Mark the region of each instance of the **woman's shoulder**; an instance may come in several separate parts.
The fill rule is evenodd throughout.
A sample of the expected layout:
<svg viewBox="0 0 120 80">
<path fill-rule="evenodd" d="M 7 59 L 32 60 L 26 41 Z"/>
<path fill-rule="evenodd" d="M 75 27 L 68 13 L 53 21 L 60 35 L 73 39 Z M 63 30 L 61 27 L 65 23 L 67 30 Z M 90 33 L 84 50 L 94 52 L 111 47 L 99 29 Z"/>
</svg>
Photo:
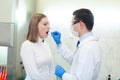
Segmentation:
<svg viewBox="0 0 120 80">
<path fill-rule="evenodd" d="M 31 46 L 33 43 L 28 40 L 27 40 L 23 42 L 22 45 L 23 46 Z"/>
</svg>

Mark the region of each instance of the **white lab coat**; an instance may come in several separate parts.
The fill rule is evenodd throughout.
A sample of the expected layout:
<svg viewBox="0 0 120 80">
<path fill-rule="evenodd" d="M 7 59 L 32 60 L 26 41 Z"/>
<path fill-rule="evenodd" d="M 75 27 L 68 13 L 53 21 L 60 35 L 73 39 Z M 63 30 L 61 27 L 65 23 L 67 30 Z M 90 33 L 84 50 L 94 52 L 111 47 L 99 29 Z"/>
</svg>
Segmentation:
<svg viewBox="0 0 120 80">
<path fill-rule="evenodd" d="M 54 74 L 54 69 L 52 57 L 50 49 L 46 42 L 42 42 L 42 39 L 39 38 L 39 41 L 37 43 L 33 43 L 27 40 L 22 44 L 21 49 L 21 53 L 20 53 L 25 69 L 26 75 L 27 75 L 25 80 L 53 80 L 52 78 Z"/>
<path fill-rule="evenodd" d="M 64 73 L 62 77 L 63 80 L 97 80 L 100 68 L 101 62 L 101 50 L 96 38 L 92 36 L 90 36 L 88 37 L 81 42 L 80 43 L 78 46 L 78 47 L 74 53 L 72 55 L 71 53 L 65 46 L 61 44 L 58 48 L 58 52 L 66 59 L 71 66 L 70 73 Z"/>
</svg>

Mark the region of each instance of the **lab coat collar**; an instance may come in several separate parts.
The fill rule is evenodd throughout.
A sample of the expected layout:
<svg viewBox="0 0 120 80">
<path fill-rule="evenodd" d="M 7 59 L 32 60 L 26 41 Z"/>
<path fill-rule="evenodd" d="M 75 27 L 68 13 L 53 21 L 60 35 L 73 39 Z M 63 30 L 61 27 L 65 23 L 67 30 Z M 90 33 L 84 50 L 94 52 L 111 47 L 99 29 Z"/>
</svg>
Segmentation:
<svg viewBox="0 0 120 80">
<path fill-rule="evenodd" d="M 78 41 L 81 43 L 83 40 L 84 42 L 84 39 L 88 38 L 88 37 L 93 35 L 92 32 L 89 32 L 80 37 Z M 79 43 L 78 46 L 80 45 Z"/>
<path fill-rule="evenodd" d="M 86 38 L 81 42 L 79 42 L 81 43 L 77 46 L 80 47 L 85 43 L 89 41 L 98 41 L 98 39 L 91 35 L 92 36 L 90 36 Z"/>
<path fill-rule="evenodd" d="M 79 41 L 81 42 L 88 37 L 93 35 L 92 32 L 89 32 L 80 37 Z"/>
<path fill-rule="evenodd" d="M 39 37 L 38 40 L 37 44 L 38 43 L 44 43 L 44 39 L 43 39 Z"/>
</svg>

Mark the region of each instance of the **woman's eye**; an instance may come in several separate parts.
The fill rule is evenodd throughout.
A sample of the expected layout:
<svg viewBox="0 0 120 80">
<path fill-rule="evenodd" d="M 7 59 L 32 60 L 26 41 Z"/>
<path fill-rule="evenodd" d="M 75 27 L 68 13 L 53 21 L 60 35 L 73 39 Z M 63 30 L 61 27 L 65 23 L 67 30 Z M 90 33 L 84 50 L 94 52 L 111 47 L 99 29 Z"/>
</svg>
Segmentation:
<svg viewBox="0 0 120 80">
<path fill-rule="evenodd" d="M 50 24 L 47 22 L 43 24 L 45 25 L 45 26 Z"/>
<path fill-rule="evenodd" d="M 47 24 L 48 23 L 43 24 L 46 26 Z"/>
</svg>

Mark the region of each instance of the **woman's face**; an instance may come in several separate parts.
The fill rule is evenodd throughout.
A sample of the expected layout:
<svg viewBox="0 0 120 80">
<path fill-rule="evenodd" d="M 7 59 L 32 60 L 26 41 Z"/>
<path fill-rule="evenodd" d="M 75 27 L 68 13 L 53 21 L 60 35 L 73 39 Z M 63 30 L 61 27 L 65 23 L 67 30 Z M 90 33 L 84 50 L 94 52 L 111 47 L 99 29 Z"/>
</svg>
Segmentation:
<svg viewBox="0 0 120 80">
<path fill-rule="evenodd" d="M 42 18 L 38 25 L 38 36 L 42 38 L 46 38 L 48 35 L 50 27 L 49 21 L 48 21 L 47 17 L 43 17 L 45 18 Z"/>
</svg>

